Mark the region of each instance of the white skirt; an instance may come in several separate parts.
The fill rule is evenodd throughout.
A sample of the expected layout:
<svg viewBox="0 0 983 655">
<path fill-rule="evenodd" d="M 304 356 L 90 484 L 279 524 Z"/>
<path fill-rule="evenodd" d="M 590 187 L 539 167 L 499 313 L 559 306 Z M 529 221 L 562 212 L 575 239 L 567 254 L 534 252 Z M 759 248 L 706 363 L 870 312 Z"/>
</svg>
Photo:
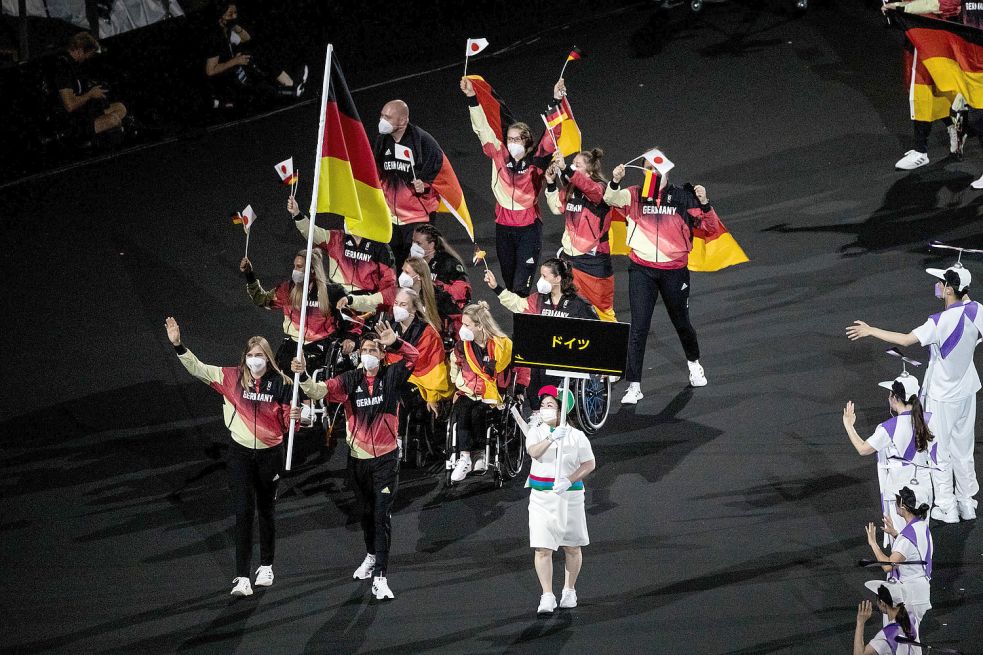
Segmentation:
<svg viewBox="0 0 983 655">
<path fill-rule="evenodd" d="M 556 550 L 562 546 L 585 546 L 589 544 L 585 508 L 585 491 L 568 491 L 558 494 L 551 491 L 530 490 L 529 523 L 530 547 Z"/>
</svg>

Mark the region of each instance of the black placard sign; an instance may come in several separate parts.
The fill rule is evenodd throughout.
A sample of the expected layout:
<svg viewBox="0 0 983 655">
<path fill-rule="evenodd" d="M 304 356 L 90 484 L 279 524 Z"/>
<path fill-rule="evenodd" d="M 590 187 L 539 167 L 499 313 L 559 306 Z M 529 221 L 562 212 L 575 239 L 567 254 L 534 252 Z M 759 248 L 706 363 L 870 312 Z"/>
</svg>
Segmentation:
<svg viewBox="0 0 983 655">
<path fill-rule="evenodd" d="M 514 314 L 513 358 L 516 365 L 529 367 L 623 376 L 626 362 L 628 339 L 630 325 L 626 323 L 525 314 Z"/>
</svg>

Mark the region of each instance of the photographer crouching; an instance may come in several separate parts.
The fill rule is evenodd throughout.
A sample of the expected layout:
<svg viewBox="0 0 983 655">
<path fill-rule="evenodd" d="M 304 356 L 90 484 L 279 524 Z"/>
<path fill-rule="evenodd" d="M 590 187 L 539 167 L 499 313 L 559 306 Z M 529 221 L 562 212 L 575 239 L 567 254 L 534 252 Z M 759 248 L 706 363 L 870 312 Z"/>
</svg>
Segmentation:
<svg viewBox="0 0 983 655">
<path fill-rule="evenodd" d="M 89 32 L 79 32 L 69 39 L 66 50 L 56 58 L 53 81 L 62 106 L 68 115 L 73 137 L 80 141 L 87 141 L 96 135 L 116 131 L 121 141 L 123 122 L 127 115 L 127 108 L 120 102 L 110 100 L 108 89 L 103 84 L 95 83 L 84 76 L 82 70 L 83 65 L 100 51 L 98 42 Z"/>
</svg>

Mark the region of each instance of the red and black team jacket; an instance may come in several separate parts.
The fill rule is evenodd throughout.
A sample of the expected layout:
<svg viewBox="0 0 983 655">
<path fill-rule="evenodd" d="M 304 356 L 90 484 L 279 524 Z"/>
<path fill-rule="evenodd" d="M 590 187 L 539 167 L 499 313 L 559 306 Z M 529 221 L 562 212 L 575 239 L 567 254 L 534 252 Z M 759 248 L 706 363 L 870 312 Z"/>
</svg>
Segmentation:
<svg viewBox="0 0 983 655">
<path fill-rule="evenodd" d="M 413 158 L 412 172 L 410 162 L 397 158 L 396 144 L 392 134 L 380 135 L 376 138 L 373 150 L 382 188 L 392 216 L 393 223 L 399 225 L 427 222 L 437 210 L 441 199 L 431 184 L 440 171 L 443 161 L 443 153 L 436 141 L 429 133 L 413 124 L 409 123 L 398 145 L 411 149 Z M 426 188 L 423 194 L 417 194 L 413 186 L 413 170 L 417 178 L 425 183 Z"/>
<path fill-rule="evenodd" d="M 606 185 L 569 166 L 563 173 L 563 178 L 566 183 L 561 189 L 555 184 L 547 184 L 546 195 L 547 203 L 553 213 L 564 217 L 565 229 L 560 242 L 567 259 L 575 268 L 595 277 L 609 277 L 614 274 L 610 252 L 609 234 L 612 218 L 610 207 L 603 200 Z"/>
<path fill-rule="evenodd" d="M 308 309 L 306 319 L 304 345 L 335 337 L 356 339 L 362 328 L 356 323 L 345 321 L 337 310 L 332 310 L 326 317 L 321 310 L 317 287 L 312 283 L 309 290 L 307 303 Z M 283 315 L 283 329 L 286 336 L 298 341 L 300 322 L 300 309 L 295 308 L 291 302 L 290 294 L 296 285 L 292 280 L 284 281 L 271 290 L 264 289 L 251 270 L 247 274 L 247 291 L 255 304 L 268 309 L 280 309 Z"/>
<path fill-rule="evenodd" d="M 390 245 L 362 238 L 358 243 L 354 237 L 339 230 L 330 230 L 314 226 L 314 242 L 330 256 L 329 277 L 331 281 L 342 285 L 352 297 L 351 307 L 358 312 L 381 312 L 390 311 L 398 288 L 393 254 Z M 299 214 L 294 219 L 298 229 L 306 240 L 312 222 L 303 214 Z"/>
<path fill-rule="evenodd" d="M 401 388 L 408 381 L 419 355 L 418 350 L 401 338 L 386 350 L 397 352 L 403 358 L 398 362 L 383 366 L 377 376 L 367 376 L 363 368 L 341 374 L 323 382 L 315 382 L 309 377 L 301 381 L 301 389 L 310 397 L 316 400 L 327 398 L 329 402 L 343 403 L 347 420 L 347 440 L 352 456 L 358 459 L 368 459 L 378 457 L 396 450 L 398 429 L 397 407 L 400 401 Z"/>
<path fill-rule="evenodd" d="M 441 289 L 450 295 L 458 309 L 457 315 L 471 302 L 472 290 L 464 265 L 454 257 L 447 252 L 437 251 L 429 263 L 433 283 L 435 288 Z"/>
</svg>

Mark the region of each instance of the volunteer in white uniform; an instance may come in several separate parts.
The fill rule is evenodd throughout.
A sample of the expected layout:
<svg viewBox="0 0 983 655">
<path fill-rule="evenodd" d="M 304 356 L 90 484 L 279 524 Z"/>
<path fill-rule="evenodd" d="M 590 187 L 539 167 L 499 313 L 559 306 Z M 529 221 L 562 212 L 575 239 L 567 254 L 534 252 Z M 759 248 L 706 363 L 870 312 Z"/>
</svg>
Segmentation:
<svg viewBox="0 0 983 655">
<path fill-rule="evenodd" d="M 916 492 L 908 487 L 903 487 L 897 496 L 897 510 L 906 524 L 899 530 L 888 517 L 884 519 L 884 531 L 895 538 L 890 555 L 885 554 L 877 542 L 875 524 L 869 523 L 866 529 L 868 542 L 877 561 L 888 563 L 881 567 L 888 575 L 888 581 L 903 586 L 905 601 L 909 614 L 916 620 L 920 622 L 927 611 L 931 609 L 930 594 L 930 583 L 932 571 L 933 543 L 927 519 L 929 505 L 916 496 Z M 923 564 L 904 564 L 921 561 Z"/>
<path fill-rule="evenodd" d="M 860 436 L 854 426 L 856 419 L 853 401 L 848 401 L 843 413 L 843 423 L 851 442 L 861 456 L 877 453 L 879 486 L 881 494 L 881 513 L 890 518 L 895 526 L 903 526 L 905 522 L 897 511 L 895 499 L 897 493 L 905 486 L 918 487 L 930 506 L 932 501 L 932 483 L 930 471 L 937 466 L 939 445 L 934 439 L 932 429 L 934 425 L 931 413 L 923 411 L 918 397 L 919 385 L 916 377 L 905 372 L 893 381 L 880 382 L 879 386 L 889 389 L 889 407 L 893 417 L 889 420 L 878 425 L 872 436 L 865 441 Z"/>
<path fill-rule="evenodd" d="M 902 585 L 886 583 L 882 581 L 869 581 L 864 585 L 877 596 L 877 608 L 885 615 L 884 626 L 871 641 L 864 645 L 863 640 L 864 625 L 872 613 L 872 605 L 870 601 L 863 601 L 859 604 L 853 646 L 853 655 L 922 655 L 922 647 L 897 642 L 899 635 L 918 641 L 918 621 L 911 617 L 906 607 Z"/>
<path fill-rule="evenodd" d="M 935 434 L 943 451 L 938 471 L 933 471 L 932 479 L 935 486 L 935 506 L 931 517 L 948 523 L 975 519 L 977 501 L 973 498 L 979 489 L 974 464 L 976 394 L 981 388 L 980 378 L 973 363 L 973 356 L 977 340 L 983 330 L 983 312 L 979 303 L 970 300 L 967 294 L 971 279 L 970 272 L 958 264 L 947 269 L 926 269 L 929 274 L 939 279 L 936 285 L 936 296 L 943 300 L 945 307 L 942 312 L 930 316 L 924 324 L 906 334 L 878 329 L 858 320 L 845 330 L 851 340 L 872 336 L 887 342 L 905 346 L 920 344 L 930 348 L 930 361 L 926 372 L 922 394 L 925 407 L 935 418 Z"/>
<path fill-rule="evenodd" d="M 565 581 L 559 608 L 573 608 L 578 604 L 575 586 L 582 564 L 581 547 L 589 544 L 586 520 L 583 479 L 595 469 L 595 459 L 588 439 L 582 431 L 567 425 L 559 428 L 559 392 L 555 386 L 544 386 L 540 391 L 539 424 L 530 424 L 526 439 L 526 447 L 531 459 L 530 473 L 526 485 L 530 489 L 529 516 L 530 546 L 535 549 L 535 568 L 543 591 L 538 609 L 538 614 L 550 614 L 556 609 L 557 603 L 552 586 L 552 554 L 562 546 L 565 553 Z M 573 394 L 567 390 L 564 411 L 569 412 L 574 406 Z M 560 457 L 560 472 L 557 480 L 557 453 Z"/>
</svg>

